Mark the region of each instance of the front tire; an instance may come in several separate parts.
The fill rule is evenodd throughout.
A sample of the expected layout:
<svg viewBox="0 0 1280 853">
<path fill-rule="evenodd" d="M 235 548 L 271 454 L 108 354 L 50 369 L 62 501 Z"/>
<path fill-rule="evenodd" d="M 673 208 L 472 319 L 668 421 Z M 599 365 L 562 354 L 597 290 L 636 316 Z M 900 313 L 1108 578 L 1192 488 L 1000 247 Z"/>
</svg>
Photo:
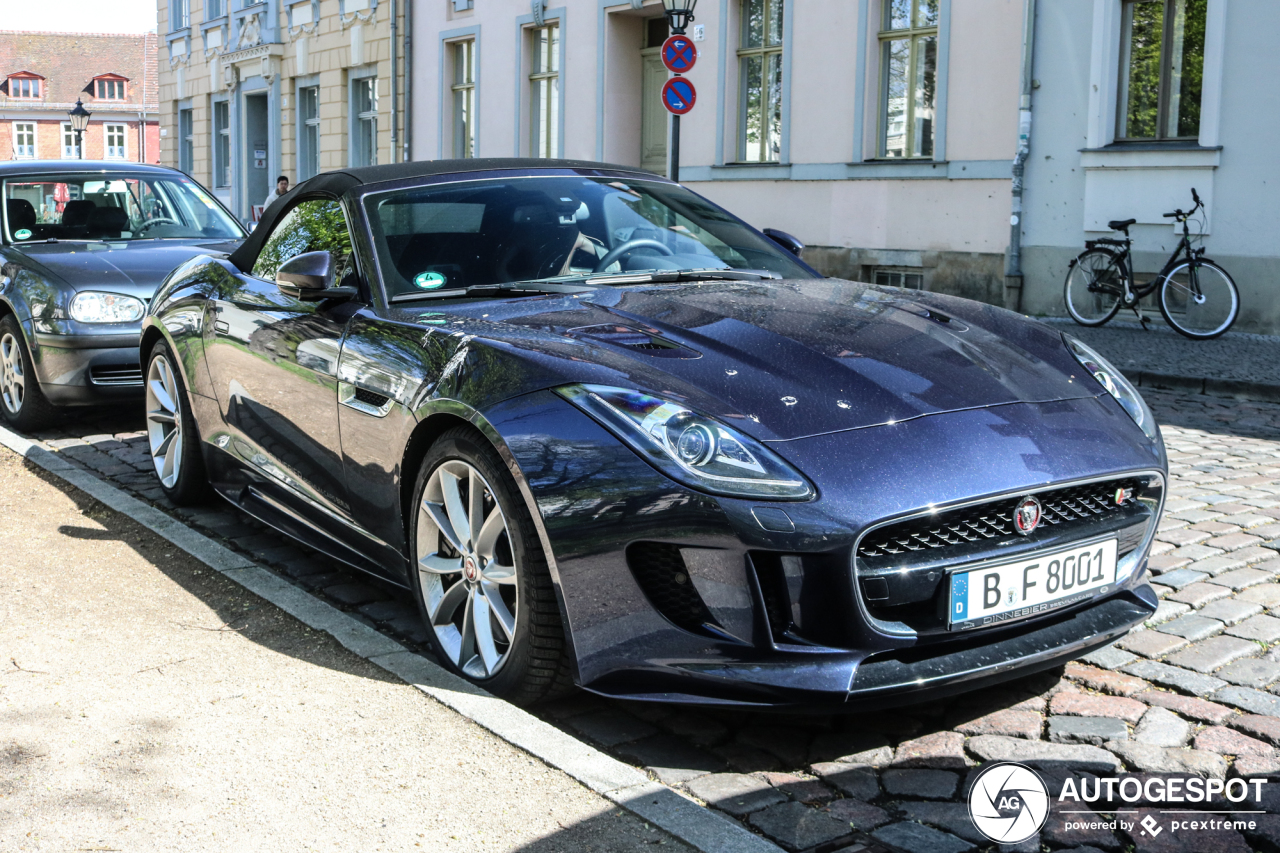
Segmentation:
<svg viewBox="0 0 1280 853">
<path fill-rule="evenodd" d="M 1191 339 L 1206 340 L 1219 337 L 1233 325 L 1238 316 L 1240 303 L 1238 289 L 1228 273 L 1214 262 L 1197 259 L 1178 265 L 1166 276 L 1159 293 L 1159 307 L 1166 322 L 1178 332 Z"/>
<path fill-rule="evenodd" d="M 47 426 L 56 420 L 60 410 L 49 402 L 43 393 L 20 325 L 16 317 L 10 313 L 0 320 L 0 413 L 9 424 L 21 432 L 31 432 Z"/>
<path fill-rule="evenodd" d="M 1120 307 L 1123 293 L 1124 273 L 1115 254 L 1105 249 L 1091 249 L 1078 256 L 1073 263 L 1064 282 L 1064 299 L 1067 310 L 1074 321 L 1083 326 L 1090 327 L 1101 326 L 1114 317 Z"/>
<path fill-rule="evenodd" d="M 491 444 L 472 428 L 458 427 L 445 432 L 426 454 L 417 477 L 411 523 L 412 558 L 411 581 L 420 610 L 438 656 L 446 667 L 490 692 L 522 706 L 558 695 L 571 684 L 564 632 L 547 561 L 531 517 L 508 470 Z"/>
<path fill-rule="evenodd" d="M 199 434 L 182 378 L 171 350 L 162 340 L 152 348 L 148 361 L 145 388 L 147 437 L 155 471 L 166 497 L 177 505 L 188 506 L 203 503 L 209 498 L 210 490 L 200 448 Z"/>
</svg>

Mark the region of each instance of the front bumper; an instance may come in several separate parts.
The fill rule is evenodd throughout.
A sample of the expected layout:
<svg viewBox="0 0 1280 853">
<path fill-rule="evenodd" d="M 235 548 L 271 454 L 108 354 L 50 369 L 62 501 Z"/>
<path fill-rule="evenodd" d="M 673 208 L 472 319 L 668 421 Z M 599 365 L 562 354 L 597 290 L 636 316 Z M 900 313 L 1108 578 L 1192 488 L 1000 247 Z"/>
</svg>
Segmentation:
<svg viewBox="0 0 1280 853">
<path fill-rule="evenodd" d="M 42 391 L 51 403 L 61 406 L 98 405 L 115 401 L 141 399 L 143 395 L 143 380 L 139 358 L 140 331 L 102 335 L 62 335 L 39 332 L 32 334 L 28 329 L 28 339 Z"/>
<path fill-rule="evenodd" d="M 778 451 L 815 480 L 822 497 L 808 502 L 773 503 L 717 498 L 695 492 L 663 477 L 581 412 L 544 391 L 506 402 L 484 414 L 505 440 L 543 533 L 583 688 L 618 698 L 761 707 L 885 707 L 978 688 L 1065 662 L 1114 640 L 1155 612 L 1156 598 L 1143 578 L 1160 505 L 1145 513 L 1148 534 L 1134 542 L 1123 581 L 1096 597 L 1020 622 L 956 633 L 878 619 L 863 599 L 854 554 L 860 537 L 879 523 L 924 509 L 1077 481 L 1150 472 L 1153 482 L 1168 479 L 1162 453 L 1144 442 L 1131 421 L 1111 420 L 1107 403 L 1093 398 L 1049 404 L 1023 404 L 937 415 L 897 425 L 780 444 Z"/>
</svg>

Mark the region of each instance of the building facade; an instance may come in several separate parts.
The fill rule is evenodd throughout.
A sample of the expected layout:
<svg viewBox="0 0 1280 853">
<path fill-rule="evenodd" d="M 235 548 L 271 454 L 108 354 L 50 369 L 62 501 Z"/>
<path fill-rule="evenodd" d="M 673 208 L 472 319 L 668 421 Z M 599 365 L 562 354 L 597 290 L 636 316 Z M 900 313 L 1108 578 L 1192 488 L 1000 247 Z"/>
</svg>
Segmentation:
<svg viewBox="0 0 1280 853">
<path fill-rule="evenodd" d="M 1235 330 L 1280 334 L 1280 301 L 1274 291 L 1280 275 L 1280 207 L 1275 202 L 1280 173 L 1272 135 L 1280 129 L 1280 93 L 1269 86 L 1269 37 L 1280 29 L 1280 4 L 1261 0 L 1056 0 L 1038 5 L 1034 65 L 1039 87 L 1033 91 L 1033 125 L 1027 170 L 1023 226 L 1024 312 L 1055 315 L 1064 313 L 1062 288 L 1068 264 L 1088 237 L 1119 236 L 1107 230 L 1107 221 L 1134 218 L 1135 278 L 1144 282 L 1160 270 L 1181 234 L 1161 213 L 1192 207 L 1191 188 L 1206 202 L 1206 212 L 1192 227 L 1201 233 L 1207 254 L 1230 272 L 1241 292 L 1241 312 Z"/>
<path fill-rule="evenodd" d="M 0 160 L 27 159 L 99 159 L 156 163 L 160 162 L 158 98 L 155 35 L 86 34 L 0 31 Z M 92 115 L 78 146 L 67 114 L 79 99 Z"/>
<path fill-rule="evenodd" d="M 236 215 L 250 219 L 283 174 L 295 183 L 321 171 L 401 160 L 401 141 L 402 79 L 393 77 L 393 25 L 401 27 L 406 0 L 306 0 L 291 3 L 284 0 L 159 0 L 161 114 L 165 132 L 161 147 L 162 163 L 183 169 L 212 190 Z"/>
<path fill-rule="evenodd" d="M 1009 243 L 1011 165 L 1017 144 L 1024 1 L 1005 0 L 701 0 L 690 33 L 698 48 L 697 64 L 686 76 L 698 88 L 695 108 L 682 119 L 680 180 L 755 224 L 787 230 L 809 245 L 804 257 L 827 274 L 955 293 L 992 302 L 1003 301 L 1005 252 Z M 509 156 L 584 158 L 667 171 L 669 122 L 659 92 L 669 76 L 657 53 L 667 31 L 660 0 L 445 0 L 413 6 L 413 159 Z"/>
</svg>

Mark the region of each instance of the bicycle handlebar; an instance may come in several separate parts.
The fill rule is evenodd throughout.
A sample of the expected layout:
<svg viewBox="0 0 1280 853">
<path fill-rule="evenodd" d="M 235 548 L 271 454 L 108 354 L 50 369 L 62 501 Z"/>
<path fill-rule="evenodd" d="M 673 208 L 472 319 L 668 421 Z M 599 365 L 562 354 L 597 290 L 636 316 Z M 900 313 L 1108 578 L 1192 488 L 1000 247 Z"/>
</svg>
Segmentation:
<svg viewBox="0 0 1280 853">
<path fill-rule="evenodd" d="M 1171 212 L 1162 214 L 1162 217 L 1168 218 L 1173 217 L 1178 217 L 1182 215 L 1182 210 L 1176 210 L 1175 212 Z"/>
</svg>

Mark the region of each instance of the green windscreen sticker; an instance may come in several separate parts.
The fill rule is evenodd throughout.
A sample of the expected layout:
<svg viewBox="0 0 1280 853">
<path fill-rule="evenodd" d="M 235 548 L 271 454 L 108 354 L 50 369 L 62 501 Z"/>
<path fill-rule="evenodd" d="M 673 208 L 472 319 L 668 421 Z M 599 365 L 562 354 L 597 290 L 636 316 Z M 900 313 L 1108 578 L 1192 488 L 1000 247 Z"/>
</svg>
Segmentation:
<svg viewBox="0 0 1280 853">
<path fill-rule="evenodd" d="M 18 229 L 14 234 L 15 239 L 20 240 L 26 240 L 32 236 L 32 232 L 27 229 Z"/>
<path fill-rule="evenodd" d="M 418 288 L 424 290 L 432 290 L 440 288 L 444 286 L 446 282 L 446 278 L 443 274 L 432 271 L 426 271 L 418 274 L 414 279 L 414 285 Z"/>
</svg>

